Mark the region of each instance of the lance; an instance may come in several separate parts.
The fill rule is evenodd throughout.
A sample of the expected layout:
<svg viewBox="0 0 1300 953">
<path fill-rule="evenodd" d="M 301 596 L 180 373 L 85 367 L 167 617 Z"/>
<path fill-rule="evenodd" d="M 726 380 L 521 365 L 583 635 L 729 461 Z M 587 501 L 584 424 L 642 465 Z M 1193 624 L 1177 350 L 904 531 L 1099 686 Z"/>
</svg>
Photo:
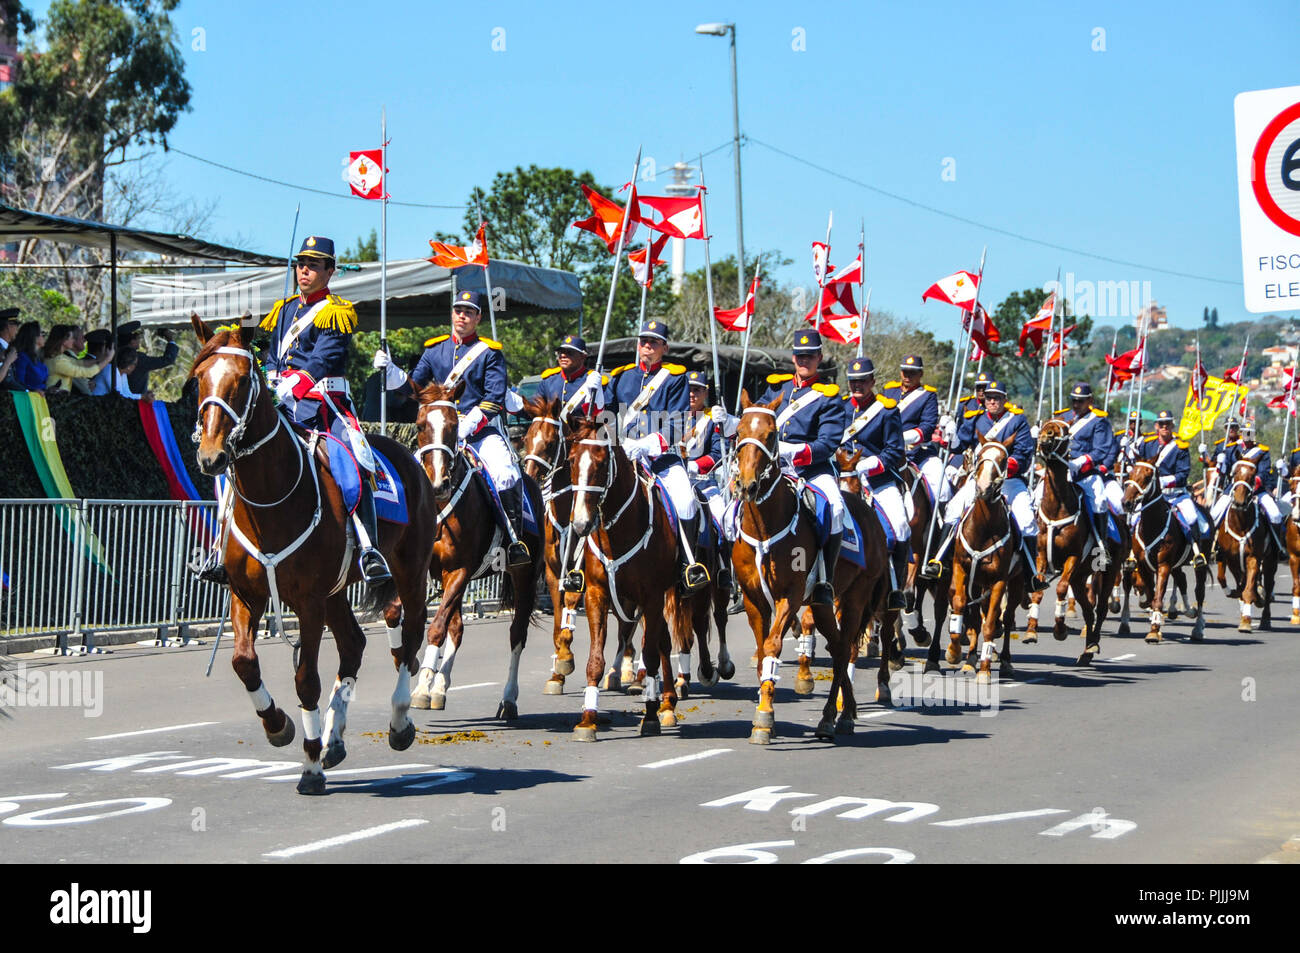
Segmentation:
<svg viewBox="0 0 1300 953">
<path fill-rule="evenodd" d="M 859 340 L 857 344 L 857 358 L 863 357 L 864 351 L 864 343 L 866 324 L 869 314 L 869 292 L 864 295 L 866 262 L 865 255 L 865 223 L 864 218 L 860 224 L 860 236 L 859 249 L 862 262 L 859 272 L 859 299 L 864 302 L 861 311 L 859 331 Z"/>
<path fill-rule="evenodd" d="M 488 300 L 491 332 L 493 340 L 497 340 L 497 332 L 495 322 L 495 310 L 493 304 L 493 289 L 491 285 L 489 263 L 483 265 L 486 295 Z M 486 224 L 481 208 L 478 189 L 475 193 L 476 208 L 481 223 Z M 487 241 L 486 230 L 484 228 L 484 252 L 486 252 Z"/>
<path fill-rule="evenodd" d="M 1289 382 L 1285 382 L 1283 391 L 1285 416 L 1284 421 L 1284 430 L 1280 457 L 1274 463 L 1274 469 L 1281 475 L 1284 471 L 1281 456 L 1287 456 L 1287 449 L 1291 418 L 1295 415 L 1295 378 L 1297 367 L 1297 359 L 1293 358 Z M 1300 359 L 1300 351 L 1296 356 Z M 1290 475 L 1288 471 L 1286 475 L 1288 479 Z"/>
<path fill-rule="evenodd" d="M 721 395 L 721 382 L 717 341 L 716 319 L 714 317 L 714 298 L 711 273 L 710 246 L 710 237 L 707 222 L 707 190 L 704 183 L 703 158 L 702 153 L 698 160 L 700 179 L 701 224 L 704 237 L 706 290 L 714 377 L 719 395 Z M 743 261 L 739 264 L 743 271 Z"/>
<path fill-rule="evenodd" d="M 388 200 L 386 154 L 387 141 L 386 132 L 386 107 L 381 107 L 381 224 L 380 321 L 381 327 L 380 350 L 388 351 L 387 336 L 386 305 L 387 301 L 386 284 L 387 252 L 386 247 L 387 229 L 386 225 Z M 381 433 L 386 434 L 387 412 L 387 396 L 381 381 L 380 388 L 380 413 Z"/>
<path fill-rule="evenodd" d="M 626 229 L 631 210 L 632 196 L 630 195 L 624 209 L 617 246 L 615 250 L 612 276 L 606 311 L 603 323 L 596 365 L 597 374 L 603 374 L 603 359 L 615 297 L 619 267 L 625 241 Z M 639 147 L 631 178 L 632 191 L 634 194 L 636 177 L 640 166 L 641 148 Z"/>
<path fill-rule="evenodd" d="M 741 392 L 743 388 L 744 375 L 747 364 L 747 358 L 756 317 L 757 304 L 756 289 L 761 271 L 761 257 L 764 253 L 760 252 L 756 262 L 754 285 L 751 291 L 755 296 L 755 306 L 754 313 L 749 316 L 749 321 L 745 332 L 739 376 L 739 383 L 736 390 L 735 403 L 735 415 L 739 416 L 741 412 L 740 402 Z M 718 392 L 720 405 L 722 401 L 722 395 L 720 385 Z"/>
<path fill-rule="evenodd" d="M 296 240 L 296 231 L 299 220 L 301 206 L 299 202 L 295 211 L 294 223 L 291 233 L 291 240 L 288 258 L 288 264 L 285 277 L 283 298 L 288 298 L 290 293 L 291 283 L 294 273 L 294 262 L 296 253 L 294 247 Z"/>
<path fill-rule="evenodd" d="M 1112 362 L 1107 362 L 1108 372 L 1106 387 L 1106 392 L 1103 410 L 1108 413 L 1109 400 L 1111 388 L 1110 384 L 1114 366 Z M 1114 359 L 1116 353 L 1118 332 L 1118 326 L 1113 333 L 1112 347 L 1110 353 L 1110 358 Z M 1127 420 L 1124 425 L 1127 427 Z"/>
<path fill-rule="evenodd" d="M 1055 327 L 1055 298 L 1054 296 L 1052 317 L 1046 338 L 1042 340 L 1040 347 L 1043 357 L 1043 362 L 1040 377 L 1036 415 L 1036 423 L 1041 427 L 1043 398 L 1047 389 L 1048 373 L 1048 364 L 1051 348 L 1051 342 Z M 1061 293 L 1058 268 L 1058 275 L 1053 295 L 1058 297 Z"/>
</svg>

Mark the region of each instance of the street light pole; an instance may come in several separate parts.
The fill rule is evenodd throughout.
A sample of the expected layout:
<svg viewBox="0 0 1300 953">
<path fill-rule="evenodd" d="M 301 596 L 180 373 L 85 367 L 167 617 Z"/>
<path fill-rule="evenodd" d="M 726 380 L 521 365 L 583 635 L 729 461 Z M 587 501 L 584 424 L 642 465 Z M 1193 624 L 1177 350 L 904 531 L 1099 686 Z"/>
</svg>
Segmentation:
<svg viewBox="0 0 1300 953">
<path fill-rule="evenodd" d="M 738 91 L 736 53 L 736 25 L 732 23 L 709 23 L 697 25 L 696 30 L 698 34 L 721 36 L 730 35 L 730 52 L 733 108 L 733 146 L 736 201 L 738 260 L 738 303 L 743 305 L 746 299 L 747 287 L 745 276 L 745 257 L 743 241 L 743 210 L 739 123 L 738 112 Z"/>
</svg>

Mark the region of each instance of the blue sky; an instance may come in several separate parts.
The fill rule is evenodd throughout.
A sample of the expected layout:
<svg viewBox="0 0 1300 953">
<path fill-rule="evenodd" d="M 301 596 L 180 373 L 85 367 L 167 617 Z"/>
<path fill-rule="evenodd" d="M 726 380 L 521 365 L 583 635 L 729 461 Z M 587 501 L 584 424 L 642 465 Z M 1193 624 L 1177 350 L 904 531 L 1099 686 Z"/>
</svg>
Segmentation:
<svg viewBox="0 0 1300 953">
<path fill-rule="evenodd" d="M 985 301 L 1072 271 L 1076 281 L 1146 281 L 1176 326 L 1199 325 L 1203 305 L 1218 306 L 1222 322 L 1243 319 L 1232 105 L 1236 92 L 1296 84 L 1294 4 L 992 3 L 988 4 L 778 3 L 535 4 L 318 3 L 302 6 L 235 1 L 182 4 L 173 14 L 194 92 L 192 113 L 183 116 L 170 140 L 178 149 L 274 178 L 346 194 L 339 172 L 347 150 L 378 145 L 380 105 L 388 107 L 390 192 L 395 200 L 454 205 L 499 170 L 532 163 L 591 170 L 605 184 L 626 181 L 638 146 L 661 167 L 729 142 L 732 132 L 727 40 L 693 33 L 700 21 L 737 21 L 741 132 L 818 164 L 926 206 L 1035 239 L 1130 262 L 1119 264 L 1039 245 L 935 214 L 801 165 L 753 142 L 742 149 L 746 251 L 779 248 L 796 261 L 780 278 L 810 282 L 809 242 L 824 237 L 827 211 L 835 210 L 834 262 L 855 254 L 859 219 L 865 217 L 873 303 L 948 336 L 955 327 L 953 308 L 918 300 L 928 283 L 958 268 L 974 269 L 988 244 Z M 173 154 L 157 160 L 159 171 L 176 190 L 219 203 L 207 237 L 279 254 L 287 247 L 295 203 L 303 202 L 300 233 L 328 234 L 344 246 L 379 222 L 378 206 L 260 183 Z M 459 211 L 389 207 L 389 257 L 420 257 L 435 230 L 459 230 Z M 729 147 L 705 159 L 715 257 L 736 249 L 732 157 Z M 702 250 L 690 247 L 686 267 L 702 264 Z M 1221 281 L 1173 276 L 1157 268 Z"/>
</svg>

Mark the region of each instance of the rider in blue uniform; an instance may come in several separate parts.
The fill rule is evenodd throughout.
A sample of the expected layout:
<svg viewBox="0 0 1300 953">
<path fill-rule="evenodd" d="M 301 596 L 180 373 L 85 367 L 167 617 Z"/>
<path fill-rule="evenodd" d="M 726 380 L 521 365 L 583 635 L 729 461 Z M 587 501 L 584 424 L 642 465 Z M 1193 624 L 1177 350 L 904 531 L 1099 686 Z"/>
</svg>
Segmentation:
<svg viewBox="0 0 1300 953">
<path fill-rule="evenodd" d="M 1109 567 L 1109 557 L 1106 547 L 1109 505 L 1118 511 L 1122 506 L 1122 495 L 1117 482 L 1106 478 L 1112 473 L 1119 454 L 1119 445 L 1108 421 L 1106 412 L 1092 406 L 1092 390 L 1090 384 L 1080 381 L 1071 391 L 1071 409 L 1059 416 L 1068 424 L 1071 440 L 1069 448 L 1069 469 L 1077 484 L 1083 489 L 1090 508 L 1098 553 L 1096 567 L 1101 571 Z"/>
<path fill-rule="evenodd" d="M 980 372 L 976 378 L 973 395 L 959 399 L 957 415 L 959 423 L 965 416 L 972 411 L 982 412 L 984 405 L 984 394 L 991 377 L 987 372 Z"/>
<path fill-rule="evenodd" d="M 1273 496 L 1277 481 L 1277 472 L 1273 469 L 1268 446 L 1256 443 L 1254 419 L 1247 419 L 1240 425 L 1240 440 L 1227 446 L 1220 457 L 1220 471 L 1223 482 L 1222 495 L 1215 501 L 1212 511 L 1212 521 L 1217 527 L 1222 521 L 1231 499 L 1230 492 L 1233 466 L 1240 460 L 1247 460 L 1256 464 L 1254 487 L 1258 501 L 1268 520 L 1274 539 L 1280 552 L 1286 553 L 1285 541 L 1280 537 L 1278 527 L 1285 519 L 1286 514 L 1281 510 Z"/>
<path fill-rule="evenodd" d="M 866 356 L 851 361 L 847 371 L 849 393 L 846 425 L 842 445 L 851 452 L 860 450 L 862 455 L 856 465 L 856 472 L 870 490 L 878 517 L 887 524 L 893 543 L 891 550 L 891 589 L 887 605 L 888 610 L 905 608 L 905 600 L 900 581 L 906 578 L 908 560 L 911 554 L 910 529 L 905 508 L 900 471 L 906 462 L 901 420 L 895 400 L 874 393 L 875 380 L 874 363 Z"/>
<path fill-rule="evenodd" d="M 723 429 L 728 423 L 728 417 L 720 406 L 710 407 L 708 403 L 710 384 L 707 374 L 702 371 L 690 371 L 687 376 L 690 407 L 681 448 L 692 484 L 698 496 L 703 499 L 716 526 L 722 526 L 727 501 L 717 483 L 717 476 L 723 461 L 724 447 Z M 730 543 L 723 541 L 719 549 L 723 556 L 719 573 L 719 585 L 728 589 L 730 585 Z"/>
<path fill-rule="evenodd" d="M 556 366 L 543 371 L 537 395 L 546 400 L 558 399 L 560 403 L 559 416 L 563 420 L 575 413 L 593 415 L 604 407 L 604 389 L 609 377 L 602 377 L 587 367 L 589 353 L 584 339 L 577 335 L 570 334 L 565 336 L 556 349 Z"/>
<path fill-rule="evenodd" d="M 328 292 L 328 283 L 335 270 L 335 246 L 330 238 L 309 235 L 300 248 L 294 266 L 300 293 L 277 302 L 259 326 L 271 336 L 262 361 L 270 384 L 295 423 L 310 428 L 325 424 L 333 435 L 350 448 L 363 472 L 360 497 L 353 523 L 357 529 L 362 575 L 367 585 L 374 585 L 392 578 L 385 560 L 376 546 L 377 522 L 373 493 L 374 456 L 356 420 L 345 372 L 357 319 L 354 304 Z"/>
<path fill-rule="evenodd" d="M 1189 445 L 1174 437 L 1175 420 L 1168 410 L 1161 412 L 1155 421 L 1155 433 L 1146 436 L 1140 446 L 1138 459 L 1153 463 L 1161 490 L 1169 504 L 1175 511 L 1185 533 L 1192 541 L 1194 553 L 1194 567 L 1199 568 L 1207 564 L 1198 541 L 1208 533 L 1210 526 L 1208 519 L 1196 505 L 1188 490 L 1188 483 L 1191 467 Z"/>
<path fill-rule="evenodd" d="M 777 410 L 778 450 L 786 469 L 816 488 L 829 502 L 832 516 L 831 531 L 823 550 L 823 577 L 814 585 L 811 600 L 813 604 L 834 605 L 833 579 L 842 538 L 843 502 L 833 458 L 843 439 L 846 413 L 837 385 L 821 381 L 818 369 L 822 361 L 821 336 L 815 329 L 796 332 L 793 348 L 794 374 L 771 374 L 767 379 L 769 387 L 758 402 L 769 403 L 781 395 L 782 401 Z"/>
</svg>

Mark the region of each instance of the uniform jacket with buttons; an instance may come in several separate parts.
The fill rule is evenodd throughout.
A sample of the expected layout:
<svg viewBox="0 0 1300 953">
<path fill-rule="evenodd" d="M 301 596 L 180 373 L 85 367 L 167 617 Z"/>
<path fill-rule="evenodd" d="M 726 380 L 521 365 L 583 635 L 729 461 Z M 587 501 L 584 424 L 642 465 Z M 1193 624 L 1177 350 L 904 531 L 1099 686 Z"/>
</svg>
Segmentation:
<svg viewBox="0 0 1300 953">
<path fill-rule="evenodd" d="M 1071 439 L 1068 453 L 1071 458 L 1086 456 L 1090 458 L 1092 466 L 1087 475 L 1103 466 L 1110 472 L 1119 454 L 1119 446 L 1105 412 L 1093 407 L 1081 415 L 1077 414 L 1071 408 L 1057 415 L 1070 427 Z M 1086 422 L 1079 422 L 1086 417 Z"/>
<path fill-rule="evenodd" d="M 344 378 L 357 318 L 353 303 L 325 291 L 306 298 L 295 295 L 277 302 L 260 325 L 261 330 L 270 331 L 270 341 L 263 358 L 264 367 L 269 371 L 282 375 L 291 369 L 303 372 L 315 383 L 329 377 Z M 281 352 L 287 336 L 304 312 L 321 303 L 311 321 L 294 337 L 282 357 Z"/>
<path fill-rule="evenodd" d="M 805 479 L 822 475 L 835 475 L 834 454 L 841 444 L 847 424 L 846 413 L 836 385 L 816 382 L 798 388 L 793 374 L 772 374 L 767 379 L 769 386 L 759 403 L 769 403 L 781 394 L 782 401 L 775 411 L 779 420 L 793 401 L 801 401 L 799 409 L 785 420 L 779 430 L 779 441 L 810 445 L 811 463 L 795 468 L 797 473 Z M 812 397 L 806 396 L 810 392 L 818 396 Z"/>
<path fill-rule="evenodd" d="M 895 400 L 876 394 L 874 401 L 860 409 L 851 396 L 845 400 L 845 439 L 843 445 L 849 452 L 862 450 L 862 459 L 875 455 L 884 466 L 883 472 L 873 475 L 867 474 L 863 477 L 873 491 L 900 483 L 899 472 L 907 460 L 903 441 L 901 417 Z M 870 417 L 867 422 L 849 437 L 848 432 L 861 419 Z"/>
<path fill-rule="evenodd" d="M 936 388 L 929 385 L 923 385 L 904 395 L 900 381 L 890 381 L 882 390 L 882 395 L 897 402 L 906 444 L 908 432 L 912 432 L 917 439 L 908 454 L 909 459 L 918 464 L 939 452 L 939 446 L 932 441 L 932 435 L 938 424 L 939 418 Z"/>
</svg>

